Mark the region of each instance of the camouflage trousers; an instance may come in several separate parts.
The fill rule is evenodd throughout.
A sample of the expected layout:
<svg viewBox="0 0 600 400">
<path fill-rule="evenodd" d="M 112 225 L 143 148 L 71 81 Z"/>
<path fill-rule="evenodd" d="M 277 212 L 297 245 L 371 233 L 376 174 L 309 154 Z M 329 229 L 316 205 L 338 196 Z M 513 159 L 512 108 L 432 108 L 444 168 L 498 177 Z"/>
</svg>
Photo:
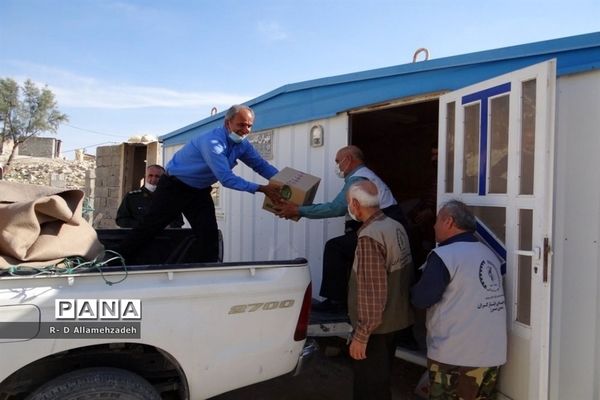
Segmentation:
<svg viewBox="0 0 600 400">
<path fill-rule="evenodd" d="M 479 368 L 455 366 L 441 363 L 428 359 L 428 367 L 430 387 L 429 388 L 429 400 L 484 400 L 495 399 L 495 391 L 498 375 L 499 367 L 483 367 Z"/>
</svg>

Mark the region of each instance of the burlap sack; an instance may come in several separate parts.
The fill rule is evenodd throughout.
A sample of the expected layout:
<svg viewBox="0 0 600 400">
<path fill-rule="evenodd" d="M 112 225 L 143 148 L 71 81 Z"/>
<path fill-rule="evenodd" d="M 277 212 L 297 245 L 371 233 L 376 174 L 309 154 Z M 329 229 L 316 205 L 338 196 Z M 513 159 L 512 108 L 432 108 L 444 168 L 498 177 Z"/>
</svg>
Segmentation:
<svg viewBox="0 0 600 400">
<path fill-rule="evenodd" d="M 36 266 L 53 264 L 67 257 L 80 256 L 89 260 L 99 255 L 104 250 L 95 231 L 88 222 L 83 219 L 82 214 L 83 192 L 79 190 L 70 190 L 0 181 L 0 270 L 12 265 L 25 265 Z"/>
</svg>

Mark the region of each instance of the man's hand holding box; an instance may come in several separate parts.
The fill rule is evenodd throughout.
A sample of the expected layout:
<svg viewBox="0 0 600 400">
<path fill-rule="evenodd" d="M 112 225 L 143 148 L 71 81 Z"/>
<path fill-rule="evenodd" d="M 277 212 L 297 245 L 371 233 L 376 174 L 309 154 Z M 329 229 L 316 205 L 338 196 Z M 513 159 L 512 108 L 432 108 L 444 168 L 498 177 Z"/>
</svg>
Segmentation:
<svg viewBox="0 0 600 400">
<path fill-rule="evenodd" d="M 286 167 L 270 179 L 269 182 L 281 186 L 280 193 L 283 200 L 283 205 L 274 204 L 268 197 L 264 198 L 263 209 L 278 214 L 279 207 L 284 207 L 288 204 L 292 204 L 296 206 L 312 204 L 320 182 L 320 178 L 299 171 L 292 168 Z M 299 216 L 290 218 L 295 221 L 299 220 Z"/>
</svg>

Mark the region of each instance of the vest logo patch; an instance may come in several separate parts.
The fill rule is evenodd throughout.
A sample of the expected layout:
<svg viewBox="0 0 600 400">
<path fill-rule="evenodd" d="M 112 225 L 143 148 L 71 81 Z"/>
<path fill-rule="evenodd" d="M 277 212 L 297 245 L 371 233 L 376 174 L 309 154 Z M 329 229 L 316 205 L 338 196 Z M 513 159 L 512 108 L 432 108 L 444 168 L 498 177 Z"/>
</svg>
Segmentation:
<svg viewBox="0 0 600 400">
<path fill-rule="evenodd" d="M 408 248 L 405 238 L 405 237 L 400 229 L 397 229 L 396 232 L 397 241 L 399 246 L 401 250 L 404 250 Z"/>
<path fill-rule="evenodd" d="M 500 290 L 501 286 L 500 275 L 496 267 L 491 261 L 487 260 L 483 260 L 480 265 L 479 270 L 479 279 L 482 286 L 488 291 L 495 292 Z"/>
</svg>

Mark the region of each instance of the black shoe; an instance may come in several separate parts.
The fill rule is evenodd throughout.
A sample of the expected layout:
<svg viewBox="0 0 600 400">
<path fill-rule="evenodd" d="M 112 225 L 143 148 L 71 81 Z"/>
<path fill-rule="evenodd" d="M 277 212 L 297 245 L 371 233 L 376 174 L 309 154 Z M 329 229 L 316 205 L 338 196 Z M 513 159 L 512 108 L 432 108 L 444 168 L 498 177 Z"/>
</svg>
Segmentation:
<svg viewBox="0 0 600 400">
<path fill-rule="evenodd" d="M 312 310 L 318 312 L 336 313 L 345 311 L 348 308 L 345 302 L 327 299 L 323 301 L 312 305 Z"/>
</svg>

